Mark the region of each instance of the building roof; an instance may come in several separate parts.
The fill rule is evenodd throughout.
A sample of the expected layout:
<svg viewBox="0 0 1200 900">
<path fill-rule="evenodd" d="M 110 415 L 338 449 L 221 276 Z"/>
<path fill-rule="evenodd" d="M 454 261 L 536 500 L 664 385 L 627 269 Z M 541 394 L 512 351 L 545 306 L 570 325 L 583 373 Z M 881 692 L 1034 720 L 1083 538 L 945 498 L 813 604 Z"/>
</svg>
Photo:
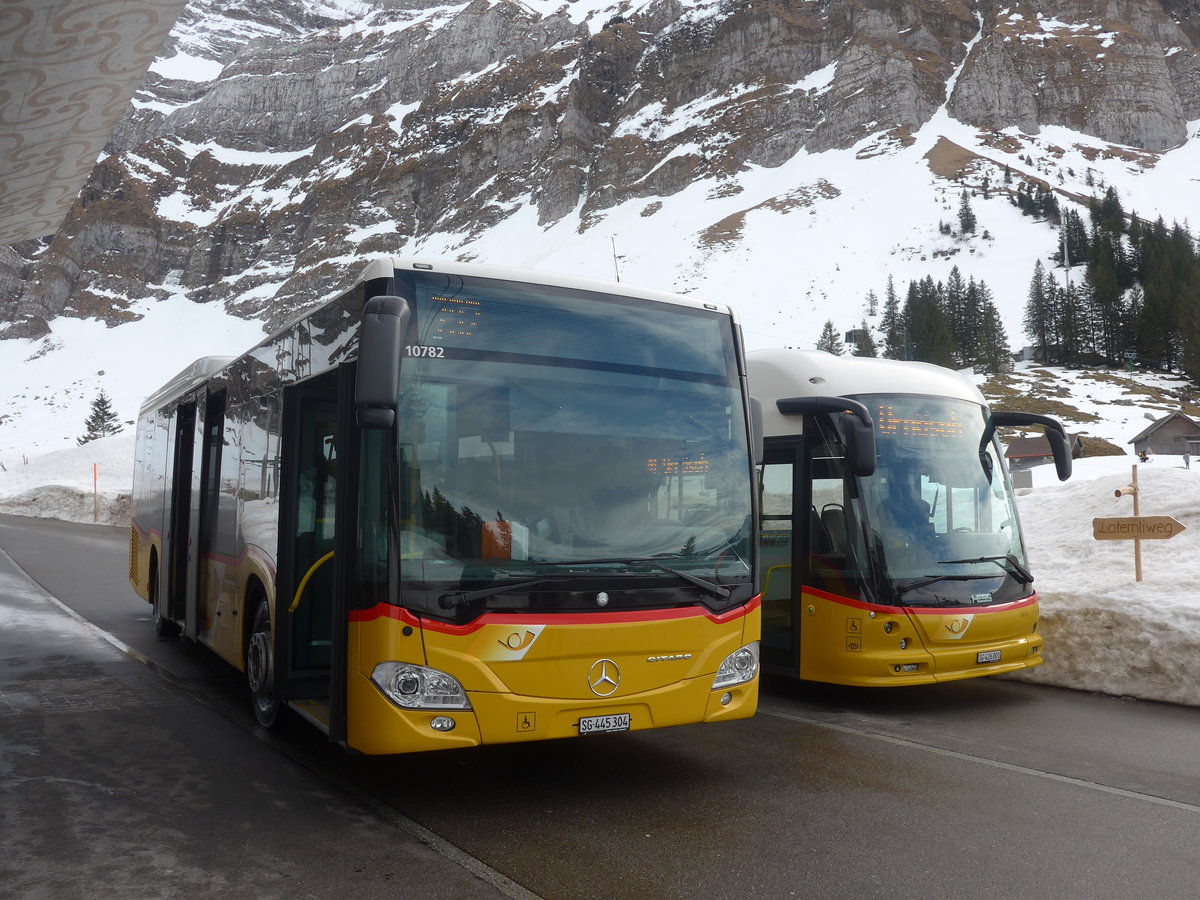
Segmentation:
<svg viewBox="0 0 1200 900">
<path fill-rule="evenodd" d="M 1006 459 L 1049 458 L 1053 458 L 1053 451 L 1047 438 L 1043 436 L 1022 438 L 1015 438 L 1008 442 L 1004 455 Z M 1068 434 L 1067 437 L 1073 456 L 1079 455 L 1082 441 L 1078 434 Z"/>
<path fill-rule="evenodd" d="M 1127 442 L 1131 444 L 1143 440 L 1156 432 L 1172 420 L 1177 418 L 1187 425 L 1197 434 L 1200 435 L 1200 424 L 1194 420 L 1180 412 L 1176 411 L 1171 413 L 1156 420 L 1144 430 Z"/>
</svg>

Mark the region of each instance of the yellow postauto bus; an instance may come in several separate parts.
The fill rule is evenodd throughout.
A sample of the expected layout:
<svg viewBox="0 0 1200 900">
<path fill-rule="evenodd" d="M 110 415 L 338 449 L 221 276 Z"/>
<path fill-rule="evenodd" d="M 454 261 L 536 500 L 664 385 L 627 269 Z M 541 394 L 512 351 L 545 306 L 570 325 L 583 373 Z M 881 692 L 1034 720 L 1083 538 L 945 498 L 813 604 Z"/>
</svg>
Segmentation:
<svg viewBox="0 0 1200 900">
<path fill-rule="evenodd" d="M 1011 486 L 996 435 L 997 426 L 1044 426 L 1062 480 L 1070 476 L 1071 460 L 1065 435 L 1058 421 L 1033 414 L 990 411 L 978 389 L 950 370 L 923 363 L 840 357 L 815 351 L 771 350 L 748 354 L 751 392 L 763 407 L 765 446 L 760 474 L 760 562 L 763 568 L 763 666 L 812 681 L 861 686 L 916 685 L 995 674 L 1040 665 L 1043 641 L 1038 631 L 1038 599 L 1028 567 Z"/>
<path fill-rule="evenodd" d="M 286 705 L 349 749 L 379 754 L 580 736 L 748 717 L 757 705 L 760 614 L 752 526 L 756 516 L 749 398 L 737 320 L 725 306 L 622 285 L 485 266 L 389 258 L 370 261 L 351 290 L 293 322 L 240 357 L 200 360 L 150 397 L 140 412 L 136 450 L 129 578 L 149 604 L 160 635 L 184 633 L 245 672 L 257 721 L 269 727 Z"/>
</svg>

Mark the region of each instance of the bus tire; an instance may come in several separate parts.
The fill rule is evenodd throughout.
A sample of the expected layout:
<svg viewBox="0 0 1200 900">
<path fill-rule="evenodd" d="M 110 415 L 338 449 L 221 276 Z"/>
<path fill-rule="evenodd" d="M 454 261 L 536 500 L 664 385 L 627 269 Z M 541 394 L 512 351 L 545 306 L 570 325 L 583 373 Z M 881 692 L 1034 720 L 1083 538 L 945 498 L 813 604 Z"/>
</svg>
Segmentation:
<svg viewBox="0 0 1200 900">
<path fill-rule="evenodd" d="M 255 608 L 250 631 L 245 648 L 245 671 L 250 691 L 252 706 L 256 720 L 265 728 L 272 728 L 277 720 L 280 704 L 273 694 L 274 671 L 272 629 L 269 605 L 265 597 L 260 597 Z"/>
<path fill-rule="evenodd" d="M 149 601 L 151 606 L 154 631 L 158 639 L 162 641 L 174 640 L 178 638 L 182 630 L 179 624 L 160 615 L 158 611 L 158 588 L 159 582 L 157 560 L 152 558 L 149 573 Z"/>
</svg>

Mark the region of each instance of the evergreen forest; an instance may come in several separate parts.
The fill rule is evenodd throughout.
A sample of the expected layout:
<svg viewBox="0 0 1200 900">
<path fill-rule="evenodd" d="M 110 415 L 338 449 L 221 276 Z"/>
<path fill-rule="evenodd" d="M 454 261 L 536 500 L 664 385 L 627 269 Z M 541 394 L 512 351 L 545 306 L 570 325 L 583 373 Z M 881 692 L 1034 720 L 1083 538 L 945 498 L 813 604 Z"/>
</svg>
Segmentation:
<svg viewBox="0 0 1200 900">
<path fill-rule="evenodd" d="M 1032 271 L 1023 318 L 1025 334 L 1038 363 L 1067 366 L 1130 366 L 1180 372 L 1200 383 L 1200 250 L 1187 227 L 1176 222 L 1169 228 L 1161 218 L 1151 224 L 1125 211 L 1111 186 L 1088 202 L 1089 223 L 1075 210 L 1061 211 L 1053 192 L 1044 186 L 1023 184 L 1009 196 L 1022 213 L 1059 226 L 1059 245 L 1048 268 L 1039 261 Z M 874 340 L 859 341 L 856 354 L 926 361 L 956 368 L 973 367 L 982 374 L 1004 371 L 1012 360 L 1008 338 L 986 283 L 964 277 L 956 265 L 944 283 L 929 276 L 909 283 L 902 299 L 890 277 L 882 301 L 878 347 Z M 959 227 L 964 234 L 974 228 L 974 218 L 965 194 L 959 212 Z M 831 345 L 832 323 L 828 323 L 819 348 L 839 352 Z M 866 297 L 869 314 L 874 315 L 880 299 L 872 292 Z"/>
</svg>

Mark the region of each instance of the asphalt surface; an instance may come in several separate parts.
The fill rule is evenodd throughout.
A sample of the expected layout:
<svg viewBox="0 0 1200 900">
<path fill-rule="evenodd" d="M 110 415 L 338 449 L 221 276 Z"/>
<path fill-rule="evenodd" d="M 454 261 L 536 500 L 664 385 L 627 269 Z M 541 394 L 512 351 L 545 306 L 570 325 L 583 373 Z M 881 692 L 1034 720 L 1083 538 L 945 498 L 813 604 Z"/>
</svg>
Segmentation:
<svg viewBox="0 0 1200 900">
<path fill-rule="evenodd" d="M 0 517 L 0 544 L 40 584 L 129 647 L 122 652 L 62 611 L 0 557 L 0 898 L 14 884 L 19 897 L 385 896 L 408 897 L 538 896 L 552 899 L 958 897 L 980 894 L 1037 898 L 1196 898 L 1200 892 L 1200 710 L 987 679 L 913 690 L 859 691 L 793 683 L 768 683 L 756 718 L 738 723 L 383 759 L 348 755 L 293 716 L 269 735 L 254 728 L 240 675 L 188 641 L 158 642 L 125 579 L 124 531 Z M 78 708 L 79 701 L 107 685 L 130 695 L 114 708 Z M 37 647 L 8 636 L 18 615 L 22 632 L 47 632 Z M 53 683 L 62 671 L 75 671 L 65 689 Z"/>
<path fill-rule="evenodd" d="M 57 602 L 0 548 L 0 898 L 319 898 L 334 897 L 491 898 L 532 896 L 416 825 L 289 757 L 241 716 L 232 715 L 196 684 L 151 664 L 139 652 L 108 638 Z"/>
</svg>

